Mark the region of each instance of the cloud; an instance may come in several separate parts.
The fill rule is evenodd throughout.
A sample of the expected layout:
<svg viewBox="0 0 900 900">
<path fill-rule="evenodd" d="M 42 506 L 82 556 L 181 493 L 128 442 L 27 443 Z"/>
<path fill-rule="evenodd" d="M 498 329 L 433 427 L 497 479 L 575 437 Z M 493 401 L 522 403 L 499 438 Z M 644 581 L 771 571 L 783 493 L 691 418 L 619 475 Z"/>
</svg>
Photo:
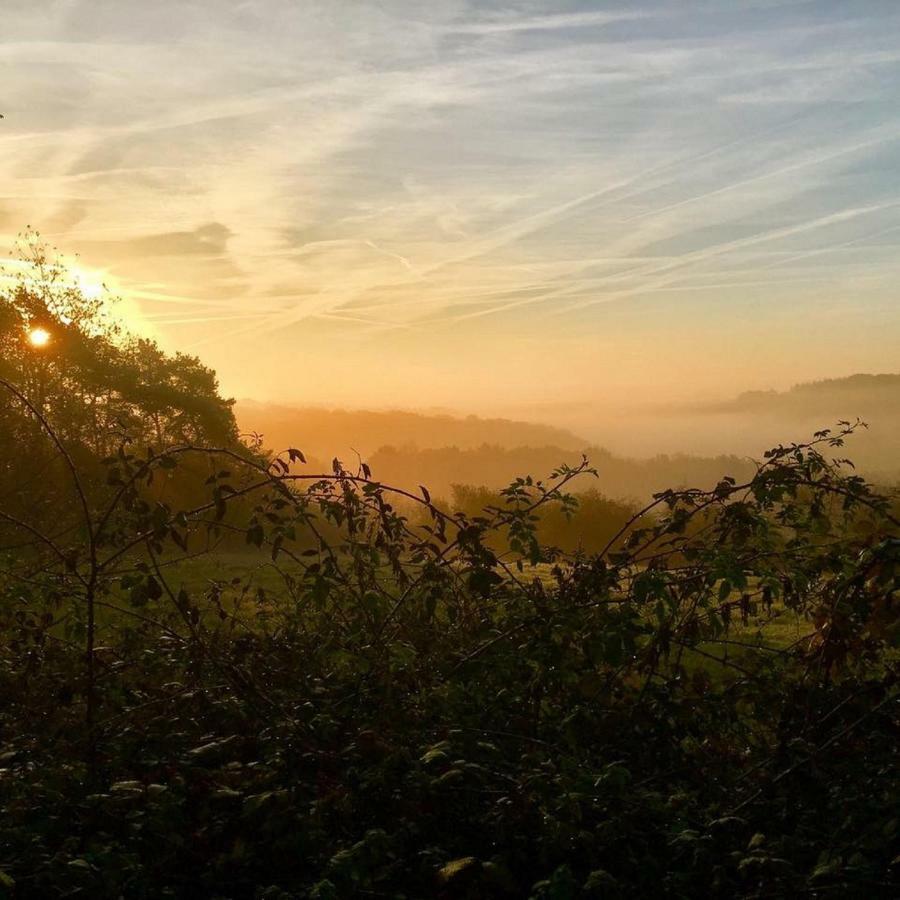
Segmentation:
<svg viewBox="0 0 900 900">
<path fill-rule="evenodd" d="M 131 259 L 149 257 L 174 256 L 191 256 L 220 257 L 226 253 L 228 241 L 232 234 L 228 227 L 218 222 L 211 222 L 190 231 L 176 231 L 142 236 L 120 241 L 87 243 L 87 249 L 117 258 Z"/>
<path fill-rule="evenodd" d="M 535 32 L 600 27 L 613 23 L 637 20 L 649 17 L 649 12 L 637 10 L 631 11 L 588 11 L 527 17 L 507 16 L 471 22 L 460 22 L 446 26 L 447 33 L 466 35 L 484 35 L 507 34 L 519 32 Z"/>
<path fill-rule="evenodd" d="M 622 4 L 617 8 L 565 2 L 545 11 L 531 2 L 301 4 L 280 0 L 245 4 L 122 1 L 111 5 L 75 0 L 61 4 L 18 4 L 6 18 L 0 58 L 8 73 L 0 133 L 0 207 L 6 232 L 34 223 L 115 276 L 173 344 L 202 340 L 291 362 L 302 330 L 327 323 L 350 342 L 419 333 L 449 367 L 461 333 L 475 323 L 499 340 L 507 329 L 553 342 L 573 328 L 590 337 L 600 333 L 595 307 L 652 293 L 671 311 L 691 285 L 706 296 L 739 297 L 757 285 L 809 281 L 826 262 L 833 285 L 867 265 L 875 284 L 889 273 L 889 252 L 859 239 L 877 231 L 894 240 L 900 122 L 893 99 L 900 90 L 899 12 L 878 4 L 746 3 Z M 846 247 L 832 257 L 819 252 L 832 244 Z M 233 351 L 223 363 L 242 372 Z"/>
</svg>

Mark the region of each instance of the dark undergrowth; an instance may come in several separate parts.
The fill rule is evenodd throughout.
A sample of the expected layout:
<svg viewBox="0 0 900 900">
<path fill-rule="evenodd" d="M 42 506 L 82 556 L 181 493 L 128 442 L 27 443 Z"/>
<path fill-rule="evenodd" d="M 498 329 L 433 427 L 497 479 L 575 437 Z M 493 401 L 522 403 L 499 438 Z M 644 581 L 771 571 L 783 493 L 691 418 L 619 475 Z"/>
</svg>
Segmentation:
<svg viewBox="0 0 900 900">
<path fill-rule="evenodd" d="M 543 509 L 572 509 L 568 485 L 588 467 L 562 468 L 544 482 L 521 478 L 480 515 L 453 513 L 377 482 L 367 468 L 305 475 L 296 450 L 281 458 L 194 446 L 139 453 L 127 442 L 104 462 L 105 478 L 86 480 L 62 441 L 55 445 L 69 498 L 55 523 L 5 515 L 0 656 L 0 886 L 12 898 L 269 898 L 890 897 L 900 893 L 897 674 L 899 525 L 891 501 L 830 457 L 851 428 L 772 451 L 744 484 L 727 479 L 711 491 L 667 491 L 623 526 L 598 553 L 571 557 L 539 546 L 535 534 Z M 262 588 L 251 576 L 189 583 L 174 563 L 239 545 L 257 552 L 273 574 Z M 169 502 L 158 486 L 187 472 L 194 486 L 190 502 Z M 801 626 L 796 641 L 772 641 L 768 629 L 786 615 Z M 16 395 L 52 439 L 52 423 L 22 396 Z M 418 519 L 399 514 L 398 500 L 419 505 Z"/>
</svg>

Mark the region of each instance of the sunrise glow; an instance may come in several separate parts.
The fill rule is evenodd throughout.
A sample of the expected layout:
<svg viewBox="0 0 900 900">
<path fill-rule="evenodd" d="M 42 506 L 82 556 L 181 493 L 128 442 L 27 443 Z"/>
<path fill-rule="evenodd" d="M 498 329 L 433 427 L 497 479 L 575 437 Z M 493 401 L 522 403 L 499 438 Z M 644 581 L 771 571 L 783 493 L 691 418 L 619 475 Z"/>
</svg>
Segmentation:
<svg viewBox="0 0 900 900">
<path fill-rule="evenodd" d="M 36 348 L 43 348 L 50 342 L 51 338 L 50 332 L 41 327 L 37 327 L 30 330 L 28 334 L 28 340 L 31 345 Z"/>
<path fill-rule="evenodd" d="M 89 897 L 573 900 L 604 897 L 900 898 L 900 602 L 900 0 L 0 0 L 0 753 L 0 898 Z"/>
<path fill-rule="evenodd" d="M 899 8 L 888 3 L 874 15 L 853 4 L 757 2 L 671 4 L 504 3 L 382 4 L 198 3 L 181 19 L 181 4 L 72 1 L 5 21 L 6 104 L 0 130 L 6 239 L 29 222 L 83 267 L 82 291 L 134 298 L 129 323 L 152 329 L 165 346 L 201 354 L 232 394 L 282 402 L 442 408 L 487 414 L 537 417 L 592 433 L 597 405 L 698 401 L 834 375 L 837 355 L 841 373 L 891 370 L 900 338 L 900 306 L 894 296 L 898 218 L 896 183 Z M 81 53 L 92 47 L 88 78 Z"/>
<path fill-rule="evenodd" d="M 103 296 L 106 290 L 105 286 L 102 282 L 91 276 L 81 276 L 78 281 L 78 286 L 82 294 L 87 298 L 93 300 L 98 299 Z"/>
</svg>

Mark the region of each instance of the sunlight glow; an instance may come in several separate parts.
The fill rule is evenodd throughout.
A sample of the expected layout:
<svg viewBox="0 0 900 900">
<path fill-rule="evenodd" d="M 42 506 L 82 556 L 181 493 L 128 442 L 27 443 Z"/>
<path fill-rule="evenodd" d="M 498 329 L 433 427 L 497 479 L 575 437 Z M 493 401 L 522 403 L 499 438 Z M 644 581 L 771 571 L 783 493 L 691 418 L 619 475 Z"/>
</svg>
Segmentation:
<svg viewBox="0 0 900 900">
<path fill-rule="evenodd" d="M 76 270 L 76 274 L 78 287 L 84 297 L 91 300 L 95 300 L 101 297 L 107 290 L 106 286 L 101 278 L 96 274 L 81 270 Z"/>
<path fill-rule="evenodd" d="M 28 339 L 32 346 L 39 348 L 45 347 L 49 342 L 51 338 L 50 332 L 45 329 L 40 327 L 37 327 L 30 330 L 28 334 Z"/>
</svg>

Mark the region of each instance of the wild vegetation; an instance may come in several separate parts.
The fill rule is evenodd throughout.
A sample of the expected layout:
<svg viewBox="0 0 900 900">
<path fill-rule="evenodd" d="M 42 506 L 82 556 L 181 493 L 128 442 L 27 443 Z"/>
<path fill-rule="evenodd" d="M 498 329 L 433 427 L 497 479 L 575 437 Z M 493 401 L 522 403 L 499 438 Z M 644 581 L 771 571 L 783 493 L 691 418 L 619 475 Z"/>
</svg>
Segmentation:
<svg viewBox="0 0 900 900">
<path fill-rule="evenodd" d="M 364 462 L 313 470 L 299 448 L 270 454 L 257 442 L 243 443 L 209 369 L 117 331 L 40 251 L 32 275 L 2 297 L 2 484 L 0 488 L 0 807 L 0 889 L 14 897 L 244 898 L 445 897 L 889 897 L 900 890 L 897 752 L 900 532 L 896 497 L 868 483 L 840 458 L 853 423 L 772 450 L 750 471 L 706 487 L 662 490 L 641 510 L 587 492 L 579 501 L 572 488 L 592 473 L 588 460 L 559 466 L 547 478 L 518 477 L 502 490 L 459 489 L 452 504 L 438 503 L 426 489 L 391 486 Z M 28 341 L 37 326 L 52 336 L 43 348 Z"/>
</svg>

